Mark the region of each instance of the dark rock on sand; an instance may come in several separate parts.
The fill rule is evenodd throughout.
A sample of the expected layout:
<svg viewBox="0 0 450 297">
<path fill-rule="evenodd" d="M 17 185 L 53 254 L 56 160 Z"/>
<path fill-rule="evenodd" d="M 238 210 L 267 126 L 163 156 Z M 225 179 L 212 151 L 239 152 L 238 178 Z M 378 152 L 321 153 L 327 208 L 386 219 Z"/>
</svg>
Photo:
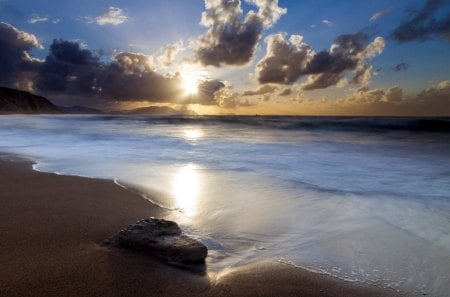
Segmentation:
<svg viewBox="0 0 450 297">
<path fill-rule="evenodd" d="M 204 262 L 207 255 L 207 247 L 200 242 L 182 233 L 182 231 L 175 222 L 161 219 L 152 218 L 139 221 L 133 225 L 129 225 L 127 229 L 121 231 L 117 234 L 101 243 L 105 246 L 114 246 L 127 248 L 142 251 L 162 260 L 169 264 L 196 271 L 200 271 L 204 270 Z"/>
</svg>

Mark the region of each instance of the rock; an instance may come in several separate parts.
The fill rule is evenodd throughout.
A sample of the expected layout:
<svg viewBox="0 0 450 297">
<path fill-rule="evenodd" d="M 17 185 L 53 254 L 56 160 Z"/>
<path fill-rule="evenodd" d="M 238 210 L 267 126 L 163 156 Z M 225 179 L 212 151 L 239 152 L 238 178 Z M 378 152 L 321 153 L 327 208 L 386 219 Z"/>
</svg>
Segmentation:
<svg viewBox="0 0 450 297">
<path fill-rule="evenodd" d="M 128 248 L 142 251 L 162 260 L 169 264 L 189 269 L 197 264 L 203 264 L 208 252 L 206 246 L 200 242 L 182 233 L 182 231 L 175 222 L 161 219 L 151 218 L 138 221 L 137 223 L 130 225 L 124 230 L 102 242 L 103 246 L 114 246 Z"/>
</svg>

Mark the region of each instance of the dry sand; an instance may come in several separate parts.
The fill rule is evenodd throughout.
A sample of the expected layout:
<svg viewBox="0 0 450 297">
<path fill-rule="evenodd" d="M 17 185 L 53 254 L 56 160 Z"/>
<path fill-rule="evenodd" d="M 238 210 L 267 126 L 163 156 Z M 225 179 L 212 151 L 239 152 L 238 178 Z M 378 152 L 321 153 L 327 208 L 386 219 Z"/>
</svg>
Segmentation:
<svg viewBox="0 0 450 297">
<path fill-rule="evenodd" d="M 146 217 L 164 217 L 165 212 L 139 196 L 115 185 L 112 181 L 51 174 L 31 171 L 31 162 L 3 155 L 0 160 L 0 297 L 51 296 L 67 297 L 72 296 L 214 296 L 397 296 L 394 292 L 361 284 L 345 282 L 328 276 L 316 274 L 275 262 L 264 262 L 235 268 L 216 274 L 199 275 L 168 266 L 146 255 L 125 250 L 103 248 L 97 244 L 129 224 Z"/>
</svg>

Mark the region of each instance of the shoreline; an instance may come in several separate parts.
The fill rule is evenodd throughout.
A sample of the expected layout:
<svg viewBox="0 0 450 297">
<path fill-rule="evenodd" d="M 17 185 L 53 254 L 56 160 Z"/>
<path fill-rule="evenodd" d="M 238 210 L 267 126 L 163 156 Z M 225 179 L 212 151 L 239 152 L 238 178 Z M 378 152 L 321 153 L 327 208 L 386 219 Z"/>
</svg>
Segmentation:
<svg viewBox="0 0 450 297">
<path fill-rule="evenodd" d="M 164 217 L 167 212 L 134 192 L 122 187 L 111 180 L 62 175 L 32 170 L 33 161 L 10 154 L 0 154 L 0 214 L 2 218 L 0 225 L 2 239 L 0 243 L 2 269 L 0 273 L 0 296 L 7 296 L 289 296 L 405 296 L 390 289 L 383 289 L 360 283 L 349 282 L 273 261 L 264 261 L 226 269 L 217 273 L 198 275 L 169 266 L 146 255 L 125 250 L 103 248 L 97 244 L 130 224 L 147 217 Z"/>
</svg>

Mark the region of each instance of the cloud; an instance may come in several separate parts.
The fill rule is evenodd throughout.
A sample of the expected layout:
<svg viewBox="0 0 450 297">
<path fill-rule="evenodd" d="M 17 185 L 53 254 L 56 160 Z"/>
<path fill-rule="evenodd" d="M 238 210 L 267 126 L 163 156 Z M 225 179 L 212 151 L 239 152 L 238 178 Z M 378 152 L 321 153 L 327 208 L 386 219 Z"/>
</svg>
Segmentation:
<svg viewBox="0 0 450 297">
<path fill-rule="evenodd" d="M 422 9 L 418 10 L 413 13 L 406 19 L 391 33 L 391 37 L 398 42 L 406 42 L 418 40 L 419 41 L 423 41 L 436 36 L 447 39 L 447 41 L 450 41 L 450 11 L 444 12 L 438 9 L 447 2 L 444 0 L 427 0 Z M 445 14 L 440 20 L 435 14 Z"/>
<path fill-rule="evenodd" d="M 278 96 L 287 96 L 292 94 L 292 89 L 290 88 L 286 88 L 284 89 L 278 93 Z"/>
<path fill-rule="evenodd" d="M 102 15 L 95 18 L 95 22 L 99 25 L 103 26 L 104 25 L 112 25 L 116 26 L 125 22 L 128 18 L 124 13 L 122 9 L 115 7 L 109 7 L 108 11 L 107 11 Z"/>
<path fill-rule="evenodd" d="M 93 94 L 92 86 L 96 71 L 101 65 L 99 59 L 86 49 L 82 49 L 79 43 L 66 41 L 55 39 L 51 45 L 49 50 L 49 54 L 46 58 L 44 62 L 40 65 L 38 75 L 36 79 L 36 89 L 45 93 L 64 92 L 69 94 L 80 95 Z"/>
<path fill-rule="evenodd" d="M 173 64 L 178 53 L 185 49 L 183 47 L 183 43 L 181 40 L 178 42 L 176 42 L 168 45 L 163 48 L 162 53 L 157 59 L 160 63 L 166 66 L 169 66 Z"/>
<path fill-rule="evenodd" d="M 20 30 L 9 24 L 0 22 L 0 84 L 12 87 L 16 87 L 21 86 L 22 88 L 29 89 L 28 85 L 37 68 L 40 64 L 39 60 L 33 58 L 29 55 L 29 51 L 33 49 L 41 49 L 42 46 L 34 35 Z"/>
<path fill-rule="evenodd" d="M 31 18 L 28 21 L 28 23 L 33 24 L 41 22 L 46 22 L 50 19 L 49 18 L 45 16 L 45 17 L 40 16 L 36 14 L 33 14 Z"/>
<path fill-rule="evenodd" d="M 88 96 L 94 98 L 106 100 L 119 100 L 165 102 L 180 98 L 181 91 L 181 78 L 177 75 L 163 75 L 156 72 L 152 57 L 142 54 L 125 52 L 115 55 L 110 63 L 101 63 L 100 58 L 87 49 L 83 49 L 79 43 L 57 39 L 52 42 L 49 53 L 40 69 L 36 84 L 36 89 L 46 94 L 77 96 Z"/>
<path fill-rule="evenodd" d="M 262 22 L 265 28 L 269 28 L 277 22 L 281 16 L 287 13 L 287 8 L 282 8 L 278 6 L 278 0 L 251 0 L 248 2 L 255 4 L 259 9 L 257 15 Z"/>
<path fill-rule="evenodd" d="M 265 57 L 256 65 L 256 77 L 260 83 L 294 84 L 301 76 L 309 75 L 308 80 L 301 86 L 305 90 L 309 90 L 329 87 L 337 84 L 344 79 L 348 73 L 354 72 L 354 75 L 350 82 L 356 84 L 366 83 L 370 80 L 372 67 L 365 63 L 366 60 L 378 55 L 384 50 L 385 42 L 382 37 L 376 37 L 372 42 L 368 43 L 368 37 L 365 33 L 348 34 L 337 37 L 334 43 L 329 50 L 315 53 L 308 44 L 302 42 L 302 36 L 296 35 L 292 35 L 288 41 L 285 33 L 271 35 L 266 38 L 267 50 Z"/>
<path fill-rule="evenodd" d="M 321 21 L 322 23 L 330 27 L 331 27 L 335 24 L 334 23 L 326 19 L 325 19 Z"/>
<path fill-rule="evenodd" d="M 205 6 L 206 10 L 203 12 L 200 24 L 208 28 L 208 30 L 204 35 L 200 36 L 197 42 L 196 59 L 204 65 L 210 65 L 218 67 L 223 64 L 232 65 L 243 65 L 249 62 L 253 58 L 256 47 L 264 29 L 270 28 L 287 10 L 278 6 L 278 0 L 255 0 L 247 1 L 259 7 L 257 12 L 250 10 L 244 17 L 240 0 L 205 0 Z"/>
<path fill-rule="evenodd" d="M 396 86 L 388 89 L 385 95 L 385 101 L 390 102 L 398 102 L 402 100 L 403 98 L 403 90 L 400 88 Z"/>
<path fill-rule="evenodd" d="M 445 80 L 435 85 L 420 92 L 416 97 L 418 100 L 423 101 L 442 101 L 440 102 L 445 103 L 449 104 L 450 102 L 450 80 Z"/>
<path fill-rule="evenodd" d="M 224 87 L 214 93 L 214 100 L 219 107 L 222 107 L 228 109 L 234 109 L 240 107 L 249 107 L 255 105 L 246 100 L 243 101 L 238 93 L 232 91 L 232 88 L 227 82 Z"/>
<path fill-rule="evenodd" d="M 370 89 L 367 85 L 358 89 L 351 94 L 347 97 L 343 99 L 341 103 L 364 104 L 368 105 L 372 104 L 383 103 L 393 103 L 397 104 L 401 102 L 405 99 L 403 95 L 403 91 L 400 87 L 396 86 L 385 89 L 384 88 Z"/>
<path fill-rule="evenodd" d="M 341 115 L 368 115 L 372 116 L 376 115 L 383 116 L 448 116 L 450 113 L 450 80 L 444 80 L 414 95 L 405 95 L 403 89 L 397 86 L 382 88 L 371 89 L 366 85 L 355 90 L 350 94 L 344 97 L 338 98 L 325 98 L 325 97 L 314 99 L 306 97 L 300 92 L 296 101 L 301 105 L 301 110 L 306 114 Z"/>
<path fill-rule="evenodd" d="M 370 74 L 371 66 L 365 63 L 366 60 L 378 55 L 384 50 L 385 44 L 384 38 L 380 37 L 376 37 L 371 43 L 367 44 L 368 40 L 368 35 L 361 33 L 341 35 L 337 37 L 334 43 L 331 47 L 329 51 L 321 51 L 314 56 L 307 68 L 307 73 L 311 74 L 306 82 L 301 86 L 305 90 L 310 90 L 324 88 L 338 84 L 345 76 L 348 72 L 356 72 L 351 80 L 352 83 L 367 83 L 370 78 Z"/>
<path fill-rule="evenodd" d="M 385 9 L 377 12 L 373 14 L 369 20 L 371 21 L 375 21 L 383 17 L 393 11 L 393 9 L 391 8 L 387 8 L 389 9 Z"/>
<path fill-rule="evenodd" d="M 409 104 L 413 101 L 419 101 L 424 99 L 417 100 L 420 98 L 427 98 L 426 101 L 431 97 L 436 97 L 435 95 L 443 90 L 437 91 L 436 87 L 432 87 L 428 89 L 423 91 L 419 94 L 412 98 L 405 98 L 403 94 L 403 89 L 397 86 L 391 87 L 387 89 L 380 88 L 376 89 L 371 89 L 367 86 L 363 86 L 355 91 L 348 97 L 345 100 L 349 102 L 358 103 L 375 103 L 380 102 L 395 103 L 399 103 L 407 100 Z M 448 96 L 450 93 L 450 82 L 448 88 L 448 89 L 443 88 Z"/>
<path fill-rule="evenodd" d="M 267 49 L 265 57 L 260 61 L 258 63 L 256 67 L 256 75 L 259 82 L 264 84 L 267 83 L 290 84 L 294 83 L 300 76 L 307 73 L 306 69 L 312 58 L 313 54 L 310 46 L 302 42 L 303 37 L 298 35 L 291 35 L 290 39 L 286 40 L 286 33 L 279 33 L 269 36 L 264 40 L 267 44 Z"/>
<path fill-rule="evenodd" d="M 333 107 L 338 113 L 347 112 L 345 113 L 388 115 L 426 115 L 430 116 L 441 115 L 446 115 L 450 114 L 450 81 L 446 80 L 421 91 L 417 95 L 405 96 L 402 89 L 396 86 L 385 89 L 381 88 L 375 89 L 370 89 L 366 86 L 358 89 L 349 96 L 338 101 L 338 104 Z"/>
<path fill-rule="evenodd" d="M 155 71 L 152 65 L 152 59 L 148 56 L 143 54 L 123 52 L 113 57 L 113 61 L 105 66 L 97 76 L 95 82 L 95 86 L 99 89 L 98 96 L 105 99 L 137 101 L 164 102 L 174 101 L 181 96 L 182 90 L 181 83 L 181 79 L 178 74 L 168 75 L 163 75 Z"/>
<path fill-rule="evenodd" d="M 186 104 L 193 103 L 207 105 L 215 105 L 219 104 L 216 93 L 225 88 L 225 84 L 218 80 L 203 78 L 198 85 L 198 93 L 187 97 L 183 92 L 181 75 L 179 73 L 167 74 L 158 73 L 153 56 L 137 53 L 124 52 L 116 54 L 110 62 L 106 62 L 97 55 L 85 48 L 78 41 L 67 41 L 60 39 L 53 40 L 45 60 L 40 60 L 30 57 L 29 50 L 42 47 L 34 35 L 21 31 L 7 23 L 0 23 L 0 84 L 7 86 L 18 87 L 57 97 L 88 98 L 92 101 L 106 103 L 114 101 L 141 101 Z M 231 101 L 223 96 L 220 100 L 229 106 Z M 237 99 L 234 104 L 240 104 Z"/>
<path fill-rule="evenodd" d="M 407 63 L 403 62 L 402 62 L 400 63 L 399 63 L 393 66 L 392 69 L 393 71 L 398 72 L 406 70 L 410 67 L 409 66 Z"/>
<path fill-rule="evenodd" d="M 278 91 L 278 86 L 269 84 L 266 84 L 253 91 L 246 91 L 241 95 L 246 96 L 251 96 L 269 94 L 274 93 L 277 89 Z"/>
<path fill-rule="evenodd" d="M 361 64 L 356 68 L 355 73 L 351 81 L 352 84 L 365 84 L 369 83 L 371 76 L 372 70 L 372 66 L 368 64 Z"/>
<path fill-rule="evenodd" d="M 77 42 L 55 40 L 50 48 L 50 52 L 40 69 L 39 77 L 36 86 L 39 91 L 50 94 L 78 96 L 89 96 L 93 98 L 104 100 L 160 102 L 164 103 L 195 104 L 215 105 L 215 92 L 225 87 L 223 83 L 217 80 L 205 79 L 199 82 L 198 93 L 187 98 L 183 93 L 182 84 L 182 79 L 178 73 L 172 74 L 162 74 L 157 72 L 153 57 L 139 53 L 122 52 L 115 55 L 110 63 L 102 63 L 99 58 L 90 51 L 81 47 Z"/>
<path fill-rule="evenodd" d="M 227 87 L 226 86 L 223 81 L 216 80 L 212 80 L 206 79 L 208 80 L 203 80 L 199 82 L 198 87 L 198 92 L 194 97 L 193 101 L 190 102 L 205 105 L 219 105 L 218 101 L 217 100 L 216 94 Z"/>
</svg>

